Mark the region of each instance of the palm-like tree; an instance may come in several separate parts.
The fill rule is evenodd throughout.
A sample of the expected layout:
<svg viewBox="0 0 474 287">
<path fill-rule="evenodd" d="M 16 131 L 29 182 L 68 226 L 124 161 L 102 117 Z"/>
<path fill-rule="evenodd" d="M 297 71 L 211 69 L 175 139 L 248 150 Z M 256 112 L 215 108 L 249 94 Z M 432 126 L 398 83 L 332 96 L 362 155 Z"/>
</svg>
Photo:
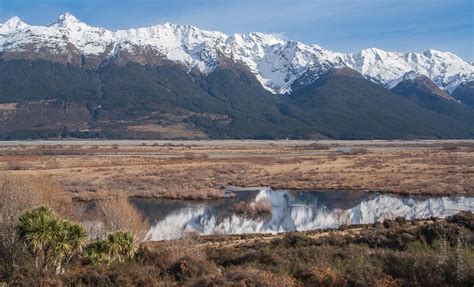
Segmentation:
<svg viewBox="0 0 474 287">
<path fill-rule="evenodd" d="M 123 262 L 126 258 L 133 258 L 138 250 L 137 241 L 133 234 L 129 232 L 119 231 L 107 235 L 106 240 L 99 240 L 91 243 L 86 247 L 85 252 L 85 256 L 95 263 L 104 263 L 108 264 L 115 261 Z"/>
<path fill-rule="evenodd" d="M 125 258 L 133 258 L 135 255 L 138 249 L 134 236 L 129 232 L 117 231 L 117 232 L 109 234 L 107 238 L 107 248 L 112 259 L 116 259 L 120 262 L 124 261 Z"/>
<path fill-rule="evenodd" d="M 83 225 L 78 224 L 74 224 L 68 223 L 68 234 L 69 242 L 72 247 L 73 252 L 74 251 L 81 252 L 83 248 L 86 244 L 87 238 L 87 234 L 85 229 Z"/>
<path fill-rule="evenodd" d="M 85 249 L 85 256 L 89 259 L 94 263 L 106 263 L 106 264 L 110 263 L 111 259 L 109 255 L 107 243 L 105 240 L 99 240 L 89 244 Z"/>
<path fill-rule="evenodd" d="M 17 226 L 17 231 L 20 239 L 25 243 L 28 250 L 35 260 L 35 264 L 38 269 L 42 269 L 46 267 L 47 263 L 47 256 L 50 249 L 51 248 L 50 243 L 53 235 L 52 230 L 53 222 L 55 217 L 53 211 L 49 208 L 45 206 L 42 206 L 26 212 L 19 217 L 19 223 Z"/>
<path fill-rule="evenodd" d="M 54 255 L 57 259 L 56 263 L 57 265 L 57 270 L 61 272 L 61 265 L 62 263 L 66 264 L 69 263 L 73 256 L 78 253 L 81 252 L 86 243 L 87 237 L 85 229 L 82 225 L 72 223 L 68 221 L 62 220 L 59 224 L 55 229 Z"/>
<path fill-rule="evenodd" d="M 59 218 L 50 207 L 42 206 L 26 212 L 19 217 L 19 223 L 17 226 L 17 230 L 19 237 L 25 244 L 30 253 L 34 259 L 36 268 L 42 272 L 56 268 L 56 270 L 61 270 L 61 263 L 68 263 L 72 256 L 84 246 L 86 242 L 86 233 L 84 227 Z"/>
</svg>

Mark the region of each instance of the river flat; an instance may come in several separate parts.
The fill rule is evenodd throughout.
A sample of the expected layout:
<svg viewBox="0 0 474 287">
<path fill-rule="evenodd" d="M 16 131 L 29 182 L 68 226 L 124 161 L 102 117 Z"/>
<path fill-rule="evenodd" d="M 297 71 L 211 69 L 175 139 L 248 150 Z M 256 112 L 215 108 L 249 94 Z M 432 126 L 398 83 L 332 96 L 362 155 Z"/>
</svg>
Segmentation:
<svg viewBox="0 0 474 287">
<path fill-rule="evenodd" d="M 62 140 L 58 141 L 22 141 L 0 142 L 0 174 L 13 173 L 20 176 L 48 178 L 60 187 L 67 195 L 79 200 L 93 200 L 118 195 L 149 198 L 212 199 L 224 197 L 224 189 L 228 186 L 266 186 L 279 189 L 320 190 L 366 190 L 390 193 L 424 195 L 474 195 L 474 141 L 467 140 L 359 141 L 294 141 L 290 140 L 268 141 L 253 140 L 155 141 Z"/>
</svg>

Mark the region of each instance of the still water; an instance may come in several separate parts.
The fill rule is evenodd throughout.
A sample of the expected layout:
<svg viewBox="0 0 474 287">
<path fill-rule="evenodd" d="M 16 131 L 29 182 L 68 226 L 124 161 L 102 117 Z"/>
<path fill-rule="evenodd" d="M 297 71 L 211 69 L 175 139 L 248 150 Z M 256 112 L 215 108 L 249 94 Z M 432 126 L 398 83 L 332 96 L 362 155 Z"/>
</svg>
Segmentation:
<svg viewBox="0 0 474 287">
<path fill-rule="evenodd" d="M 236 192 L 236 197 L 210 201 L 147 199 L 133 199 L 132 201 L 145 216 L 149 219 L 152 226 L 149 234 L 152 240 L 174 239 L 179 238 L 190 232 L 195 232 L 206 235 L 217 234 L 272 233 L 290 231 L 300 231 L 325 228 L 335 228 L 342 224 L 367 224 L 394 218 L 400 216 L 410 219 L 432 217 L 445 217 L 456 213 L 462 210 L 474 211 L 474 197 L 455 196 L 445 197 L 421 196 L 409 196 L 341 190 L 337 191 L 304 191 L 274 190 L 266 188 L 252 191 L 248 190 Z M 272 203 L 272 213 L 262 217 L 252 218 L 237 214 L 233 210 L 236 204 L 243 201 L 251 204 L 261 200 Z"/>
</svg>

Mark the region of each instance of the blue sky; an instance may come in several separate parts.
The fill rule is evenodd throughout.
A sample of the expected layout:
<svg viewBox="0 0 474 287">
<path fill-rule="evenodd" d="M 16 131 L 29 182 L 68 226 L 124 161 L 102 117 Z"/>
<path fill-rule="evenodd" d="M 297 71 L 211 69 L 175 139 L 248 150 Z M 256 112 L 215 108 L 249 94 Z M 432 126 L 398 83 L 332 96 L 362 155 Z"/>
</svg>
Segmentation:
<svg viewBox="0 0 474 287">
<path fill-rule="evenodd" d="M 231 33 L 256 31 L 277 34 L 288 39 L 301 41 L 310 44 L 317 44 L 325 48 L 343 52 L 353 52 L 370 46 L 393 51 L 423 51 L 431 48 L 455 53 L 467 60 L 474 61 L 474 0 L 328 0 L 324 1 L 312 0 L 149 0 L 114 0 L 0 0 L 0 21 L 3 22 L 13 16 L 18 16 L 30 24 L 46 24 L 53 21 L 59 15 L 68 11 L 86 23 L 114 30 L 124 28 L 147 26 L 167 22 L 195 25 L 201 28 Z"/>
</svg>

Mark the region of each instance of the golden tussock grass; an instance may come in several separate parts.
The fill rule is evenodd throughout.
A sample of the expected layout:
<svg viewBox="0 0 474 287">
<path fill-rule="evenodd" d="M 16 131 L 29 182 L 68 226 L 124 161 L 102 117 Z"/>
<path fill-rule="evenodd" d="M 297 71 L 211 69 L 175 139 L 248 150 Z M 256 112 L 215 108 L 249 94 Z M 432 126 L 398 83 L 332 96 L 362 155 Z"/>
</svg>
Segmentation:
<svg viewBox="0 0 474 287">
<path fill-rule="evenodd" d="M 316 143 L 305 146 L 280 146 L 270 142 L 265 145 L 214 145 L 150 144 L 142 146 L 117 145 L 51 146 L 16 146 L 0 147 L 0 173 L 11 172 L 19 175 L 47 177 L 77 199 L 91 200 L 95 198 L 104 198 L 116 195 L 129 196 L 198 199 L 213 199 L 222 197 L 224 188 L 229 185 L 242 186 L 271 186 L 277 188 L 316 189 L 364 189 L 413 194 L 474 194 L 474 151 L 469 143 L 412 144 L 412 146 L 398 146 L 394 143 L 379 146 L 366 144 L 350 146 L 350 141 L 347 147 Z"/>
</svg>

